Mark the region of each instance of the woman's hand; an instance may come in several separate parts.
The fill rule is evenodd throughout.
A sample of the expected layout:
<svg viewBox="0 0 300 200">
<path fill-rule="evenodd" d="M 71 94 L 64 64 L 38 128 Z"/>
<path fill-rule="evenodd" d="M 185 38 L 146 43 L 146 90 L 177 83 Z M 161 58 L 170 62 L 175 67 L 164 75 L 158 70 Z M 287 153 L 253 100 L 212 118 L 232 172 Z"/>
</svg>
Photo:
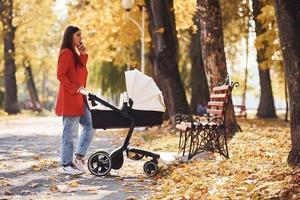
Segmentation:
<svg viewBox="0 0 300 200">
<path fill-rule="evenodd" d="M 85 87 L 81 86 L 77 89 L 77 93 L 80 93 L 80 90 L 86 90 Z"/>
<path fill-rule="evenodd" d="M 77 46 L 77 47 L 81 55 L 82 54 L 86 54 L 86 47 L 85 46 L 81 41 L 79 46 Z"/>
</svg>

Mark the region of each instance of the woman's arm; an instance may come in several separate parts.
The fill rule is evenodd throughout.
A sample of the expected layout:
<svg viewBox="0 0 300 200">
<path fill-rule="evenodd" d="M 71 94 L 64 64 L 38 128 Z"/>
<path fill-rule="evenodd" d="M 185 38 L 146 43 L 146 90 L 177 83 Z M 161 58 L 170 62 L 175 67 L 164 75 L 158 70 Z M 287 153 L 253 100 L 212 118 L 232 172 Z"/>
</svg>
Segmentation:
<svg viewBox="0 0 300 200">
<path fill-rule="evenodd" d="M 68 68 L 72 65 L 74 65 L 74 62 L 72 62 L 73 58 L 73 56 L 72 52 L 66 49 L 64 51 L 63 49 L 59 56 L 57 72 L 57 77 L 61 84 L 62 84 L 64 91 L 69 92 L 67 93 L 73 94 L 77 93 L 77 91 L 79 87 L 74 84 L 70 79 L 67 74 Z"/>
<path fill-rule="evenodd" d="M 88 58 L 88 54 L 87 54 L 85 45 L 81 42 L 81 44 L 77 47 L 80 53 L 80 59 L 83 65 L 86 66 Z"/>
<path fill-rule="evenodd" d="M 84 53 L 86 54 L 80 54 L 80 59 L 83 65 L 86 66 L 88 58 L 88 54 Z"/>
</svg>

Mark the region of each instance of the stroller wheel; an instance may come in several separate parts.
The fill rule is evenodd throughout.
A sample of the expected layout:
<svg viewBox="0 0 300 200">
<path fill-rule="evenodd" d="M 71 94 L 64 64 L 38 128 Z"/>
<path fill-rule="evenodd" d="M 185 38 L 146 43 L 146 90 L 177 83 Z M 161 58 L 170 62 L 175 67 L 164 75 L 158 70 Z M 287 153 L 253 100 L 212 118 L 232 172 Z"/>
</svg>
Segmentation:
<svg viewBox="0 0 300 200">
<path fill-rule="evenodd" d="M 90 156 L 88 160 L 88 168 L 90 172 L 94 175 L 99 176 L 104 176 L 110 172 L 111 168 L 111 160 L 108 153 L 104 151 L 98 151 Z"/>
<path fill-rule="evenodd" d="M 158 166 L 155 162 L 151 160 L 152 161 L 149 161 L 145 162 L 143 169 L 144 169 L 145 174 L 151 177 L 156 175 L 158 172 Z"/>
</svg>

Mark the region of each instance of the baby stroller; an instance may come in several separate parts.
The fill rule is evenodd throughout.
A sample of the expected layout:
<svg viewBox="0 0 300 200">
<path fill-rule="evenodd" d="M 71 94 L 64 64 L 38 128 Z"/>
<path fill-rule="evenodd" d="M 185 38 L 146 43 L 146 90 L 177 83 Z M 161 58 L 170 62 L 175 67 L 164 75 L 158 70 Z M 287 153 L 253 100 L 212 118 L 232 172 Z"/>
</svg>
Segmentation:
<svg viewBox="0 0 300 200">
<path fill-rule="evenodd" d="M 165 105 L 163 99 L 162 93 L 156 85 L 152 78 L 147 76 L 136 69 L 129 71 L 125 71 L 126 87 L 128 94 L 125 92 L 121 95 L 122 107 L 117 108 L 93 94 L 92 94 L 85 90 L 79 91 L 84 95 L 86 95 L 92 106 L 91 109 L 93 128 L 97 129 L 122 128 L 129 128 L 128 133 L 124 142 L 123 145 L 113 150 L 110 154 L 104 151 L 98 151 L 91 155 L 88 160 L 88 168 L 91 173 L 97 176 L 104 176 L 109 173 L 111 169 L 117 170 L 121 168 L 124 161 L 123 152 L 125 151 L 128 158 L 135 160 L 140 160 L 145 157 L 149 157 L 152 159 L 144 163 L 143 170 L 149 176 L 153 176 L 157 174 L 158 170 L 158 166 L 157 166 L 160 155 L 152 152 L 136 148 L 129 147 L 129 142 L 133 131 L 135 127 L 146 127 L 156 125 L 161 125 L 163 121 L 163 114 L 165 110 Z"/>
</svg>

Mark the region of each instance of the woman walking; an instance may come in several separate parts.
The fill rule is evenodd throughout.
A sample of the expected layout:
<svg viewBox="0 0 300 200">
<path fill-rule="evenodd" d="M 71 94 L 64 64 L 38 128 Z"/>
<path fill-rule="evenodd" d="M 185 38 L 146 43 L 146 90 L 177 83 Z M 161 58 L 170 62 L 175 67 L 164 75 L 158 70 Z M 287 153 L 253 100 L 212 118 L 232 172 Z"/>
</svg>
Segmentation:
<svg viewBox="0 0 300 200">
<path fill-rule="evenodd" d="M 58 171 L 65 174 L 78 175 L 84 173 L 84 157 L 93 137 L 95 131 L 92 127 L 91 114 L 84 96 L 78 91 L 85 88 L 87 77 L 87 68 L 86 66 L 88 57 L 85 46 L 82 42 L 81 30 L 77 27 L 73 26 L 68 26 L 65 31 L 61 45 L 58 61 L 57 72 L 57 77 L 60 83 L 59 88 L 56 105 L 56 113 L 58 116 L 62 116 L 63 128 L 61 142 L 61 167 Z M 74 151 L 74 142 L 78 134 L 79 123 L 81 124 L 82 130 L 76 147 L 75 156 L 73 155 Z"/>
</svg>

